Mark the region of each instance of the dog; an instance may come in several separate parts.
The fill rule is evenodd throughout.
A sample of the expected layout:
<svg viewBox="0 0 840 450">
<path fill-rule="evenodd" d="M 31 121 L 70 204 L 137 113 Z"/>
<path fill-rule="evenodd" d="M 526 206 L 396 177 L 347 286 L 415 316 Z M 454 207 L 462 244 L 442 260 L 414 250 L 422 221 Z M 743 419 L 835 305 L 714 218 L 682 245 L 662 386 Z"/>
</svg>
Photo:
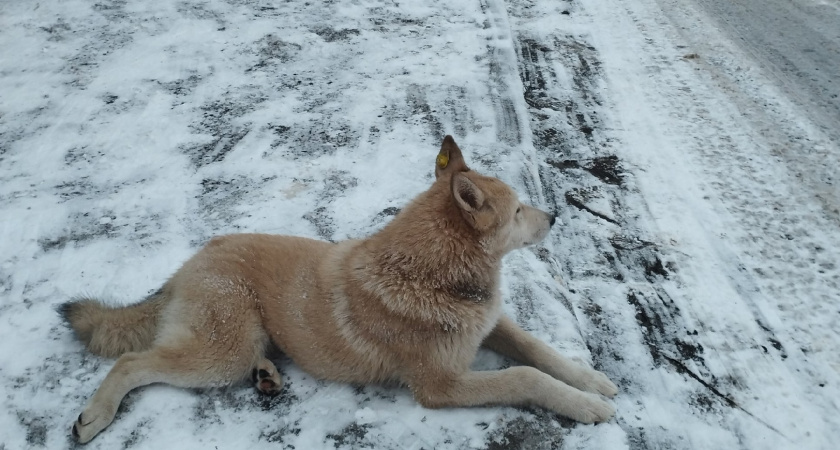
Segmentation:
<svg viewBox="0 0 840 450">
<path fill-rule="evenodd" d="M 80 341 L 94 354 L 119 358 L 72 426 L 72 436 L 80 443 L 87 443 L 111 423 L 123 397 L 132 389 L 156 382 L 183 387 L 224 386 L 250 377 L 260 393 L 277 394 L 282 386 L 281 376 L 266 354 L 273 345 L 314 377 L 353 384 L 396 383 L 407 386 L 421 406 L 433 408 L 491 405 L 534 405 L 583 423 L 606 422 L 615 410 L 599 396 L 613 397 L 618 389 L 603 373 L 574 363 L 526 332 L 501 312 L 500 271 L 503 256 L 513 250 L 538 243 L 547 236 L 556 217 L 519 201 L 514 191 L 502 181 L 470 171 L 454 138 L 446 135 L 435 162 L 435 182 L 398 213 L 383 229 L 367 238 L 333 243 L 298 237 L 261 234 L 239 234 L 214 237 L 157 291 L 139 304 L 112 308 L 94 299 L 77 298 L 57 308 Z M 495 371 L 470 371 L 480 345 L 525 364 Z"/>
</svg>

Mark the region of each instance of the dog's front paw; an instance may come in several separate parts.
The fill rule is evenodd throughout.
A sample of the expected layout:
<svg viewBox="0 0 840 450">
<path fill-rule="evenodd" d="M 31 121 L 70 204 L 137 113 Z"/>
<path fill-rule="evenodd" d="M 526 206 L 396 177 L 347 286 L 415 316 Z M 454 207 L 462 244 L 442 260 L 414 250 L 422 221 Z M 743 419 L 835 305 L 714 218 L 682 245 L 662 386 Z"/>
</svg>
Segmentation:
<svg viewBox="0 0 840 450">
<path fill-rule="evenodd" d="M 586 391 L 600 394 L 612 398 L 617 394 L 618 390 L 617 386 L 603 373 L 599 371 L 589 369 L 583 376 L 579 388 Z"/>
<path fill-rule="evenodd" d="M 113 421 L 114 414 L 109 414 L 104 411 L 97 411 L 92 408 L 88 408 L 78 416 L 77 421 L 73 424 L 71 432 L 74 439 L 81 444 L 85 444 L 95 437 L 99 433 Z"/>
<path fill-rule="evenodd" d="M 576 401 L 574 407 L 570 413 L 570 418 L 582 423 L 598 423 L 607 421 L 615 414 L 615 410 L 612 405 L 592 394 L 581 392 L 581 396 Z"/>
</svg>

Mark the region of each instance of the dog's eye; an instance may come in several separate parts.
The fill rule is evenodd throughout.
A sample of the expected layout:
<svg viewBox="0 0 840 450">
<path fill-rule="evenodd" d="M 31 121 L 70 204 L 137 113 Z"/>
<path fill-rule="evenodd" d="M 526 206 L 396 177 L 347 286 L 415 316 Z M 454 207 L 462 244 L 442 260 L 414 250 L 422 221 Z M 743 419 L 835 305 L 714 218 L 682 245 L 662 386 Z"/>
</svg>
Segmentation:
<svg viewBox="0 0 840 450">
<path fill-rule="evenodd" d="M 521 211 L 521 207 L 518 207 L 516 211 L 516 214 L 519 214 Z"/>
</svg>

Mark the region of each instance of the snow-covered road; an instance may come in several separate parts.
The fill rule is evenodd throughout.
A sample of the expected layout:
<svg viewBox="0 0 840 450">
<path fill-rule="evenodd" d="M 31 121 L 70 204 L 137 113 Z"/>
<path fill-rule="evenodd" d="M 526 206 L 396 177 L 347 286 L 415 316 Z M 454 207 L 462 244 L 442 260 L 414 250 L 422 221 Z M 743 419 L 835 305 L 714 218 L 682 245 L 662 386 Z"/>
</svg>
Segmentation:
<svg viewBox="0 0 840 450">
<path fill-rule="evenodd" d="M 725 0 L 692 0 L 693 4 L 705 13 L 712 25 L 718 28 L 738 46 L 744 49 L 751 59 L 772 77 L 778 86 L 784 90 L 786 95 L 804 109 L 810 120 L 820 125 L 822 131 L 840 140 L 840 43 L 840 0 L 755 0 L 734 2 Z"/>
<path fill-rule="evenodd" d="M 557 210 L 563 222 L 543 245 L 510 255 L 505 273 L 506 312 L 553 347 L 603 369 L 620 387 L 615 420 L 586 427 L 530 408 L 423 409 L 400 387 L 352 386 L 316 381 L 281 356 L 277 361 L 287 386 L 278 398 L 261 398 L 246 384 L 198 392 L 153 385 L 130 394 L 113 425 L 86 447 L 96 449 L 317 448 L 830 449 L 840 441 L 840 234 L 836 162 L 840 157 L 836 130 L 814 116 L 799 91 L 789 89 L 702 6 L 718 2 L 663 0 L 286 1 L 238 0 L 155 2 L 51 0 L 0 3 L 0 450 L 69 447 L 69 426 L 113 363 L 84 353 L 52 309 L 72 295 L 87 294 L 130 303 L 154 290 L 211 235 L 244 231 L 282 233 L 336 240 L 373 233 L 431 181 L 434 157 L 443 134 L 454 134 L 474 169 L 503 178 L 535 206 Z M 499 368 L 512 362 L 482 351 L 474 366 Z"/>
</svg>

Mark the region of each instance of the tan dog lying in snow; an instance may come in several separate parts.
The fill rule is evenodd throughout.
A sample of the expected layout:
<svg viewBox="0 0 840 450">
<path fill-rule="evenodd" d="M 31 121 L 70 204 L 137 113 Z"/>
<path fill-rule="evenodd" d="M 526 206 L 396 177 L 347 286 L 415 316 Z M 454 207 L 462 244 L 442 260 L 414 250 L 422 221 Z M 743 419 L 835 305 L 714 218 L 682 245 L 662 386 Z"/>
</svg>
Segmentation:
<svg viewBox="0 0 840 450">
<path fill-rule="evenodd" d="M 252 376 L 260 392 L 278 393 L 282 382 L 274 364 L 266 358 L 266 349 L 272 343 L 310 374 L 323 379 L 362 384 L 395 381 L 408 386 L 419 404 L 432 408 L 483 405 L 536 405 L 585 423 L 606 421 L 615 413 L 612 406 L 591 392 L 612 397 L 618 389 L 603 373 L 574 364 L 520 328 L 500 311 L 499 279 L 502 256 L 513 250 L 544 240 L 555 220 L 552 215 L 519 202 L 513 190 L 499 180 L 470 171 L 452 137 L 447 136 L 438 155 L 433 185 L 409 204 L 381 231 L 365 239 L 331 243 L 290 236 L 247 234 L 216 237 L 182 266 L 160 290 L 141 303 L 114 309 L 92 299 L 77 299 L 58 308 L 77 335 L 92 353 L 119 358 L 71 429 L 78 442 L 86 443 L 111 423 L 123 396 L 136 387 L 158 382 L 185 387 L 220 386 Z M 469 367 L 481 345 L 528 365 L 493 371 L 472 372 Z"/>
</svg>

